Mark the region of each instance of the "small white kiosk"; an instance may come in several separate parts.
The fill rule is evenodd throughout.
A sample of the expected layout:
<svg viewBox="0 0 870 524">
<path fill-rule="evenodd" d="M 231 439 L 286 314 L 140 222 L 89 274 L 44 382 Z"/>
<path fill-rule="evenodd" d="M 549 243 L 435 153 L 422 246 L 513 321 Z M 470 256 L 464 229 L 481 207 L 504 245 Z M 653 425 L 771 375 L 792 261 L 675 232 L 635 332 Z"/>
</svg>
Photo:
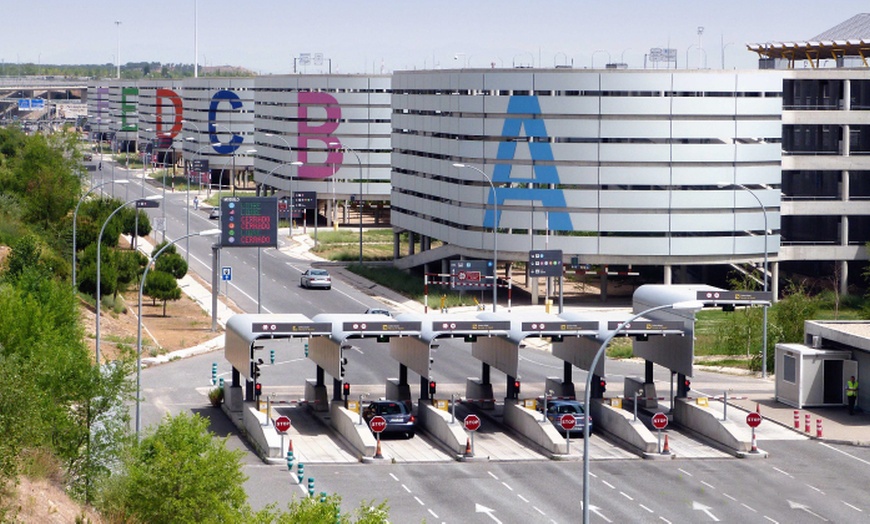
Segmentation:
<svg viewBox="0 0 870 524">
<path fill-rule="evenodd" d="M 779 343 L 775 349 L 775 368 L 776 372 L 775 387 L 776 400 L 799 409 L 812 406 L 841 406 L 846 404 L 845 385 L 850 376 L 857 375 L 857 362 L 852 359 L 852 351 L 839 349 L 826 349 L 791 343 Z"/>
</svg>

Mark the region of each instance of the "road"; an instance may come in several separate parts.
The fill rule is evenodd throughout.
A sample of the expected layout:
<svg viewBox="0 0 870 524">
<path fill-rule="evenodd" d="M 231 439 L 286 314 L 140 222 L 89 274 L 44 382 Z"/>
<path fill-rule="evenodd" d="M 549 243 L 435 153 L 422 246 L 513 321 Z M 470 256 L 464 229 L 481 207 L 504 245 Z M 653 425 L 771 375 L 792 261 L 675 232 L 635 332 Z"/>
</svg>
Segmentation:
<svg viewBox="0 0 870 524">
<path fill-rule="evenodd" d="M 616 457 L 606 460 L 593 458 L 590 485 L 592 522 L 779 522 L 783 523 L 859 521 L 870 515 L 870 506 L 863 488 L 870 483 L 870 450 L 786 438 L 765 440 L 763 448 L 771 454 L 768 460 L 713 459 L 653 461 Z M 422 462 L 409 459 L 372 465 L 358 463 L 351 454 L 333 464 L 309 463 L 304 476 L 315 478 L 315 490 L 341 494 L 345 511 L 353 510 L 361 501 L 388 499 L 392 522 L 579 522 L 582 471 L 579 460 L 552 461 L 533 454 L 527 459 Z M 229 448 L 250 450 L 233 425 L 206 400 L 212 362 L 218 362 L 220 375 L 228 378 L 229 366 L 218 352 L 150 368 L 143 371 L 143 426 L 155 425 L 166 413 L 193 412 L 209 417 L 212 431 L 228 438 Z M 358 312 L 375 305 L 374 300 L 339 282 L 331 292 L 302 290 L 297 277 L 308 264 L 268 249 L 261 251 L 263 312 L 295 311 L 311 316 L 320 312 Z M 265 464 L 251 452 L 243 458 L 250 501 L 257 508 L 307 493 L 283 466 Z M 263 383 L 275 385 L 275 392 L 289 399 L 298 398 L 304 379 L 313 375 L 313 366 L 302 356 L 301 342 L 275 341 L 276 364 L 263 367 Z M 354 395 L 366 391 L 375 396 L 386 376 L 395 376 L 399 366 L 387 355 L 386 345 L 360 341 L 348 364 L 348 381 L 353 383 Z M 435 357 L 440 396 L 464 392 L 465 377 L 477 375 L 480 368 L 466 343 L 444 340 Z M 234 280 L 229 289 L 230 297 L 247 311 L 256 311 L 256 249 L 226 249 L 220 264 L 234 266 Z M 558 375 L 562 364 L 544 351 L 524 351 L 521 364 L 524 392 L 533 396 L 546 376 Z M 752 387 L 753 379 L 698 372 L 693 390 L 713 396 L 732 389 L 739 391 Z M 186 231 L 185 194 L 166 195 L 168 236 L 175 239 Z M 191 269 L 207 277 L 211 272 L 210 240 L 191 238 Z M 643 374 L 641 362 L 608 362 L 608 378 L 615 384 L 624 377 Z M 322 441 L 330 430 L 307 415 L 297 420 L 295 430 Z M 193 212 L 191 231 L 215 227 L 204 212 Z M 495 397 L 503 396 L 504 383 L 494 374 Z M 482 429 L 478 442 L 484 452 L 487 430 Z M 657 379 L 666 385 L 670 377 L 657 371 Z M 524 443 L 518 442 L 517 455 L 525 454 Z M 404 451 L 396 440 L 393 454 Z M 126 189 L 136 195 L 142 188 L 132 187 Z M 576 370 L 577 383 L 586 375 Z M 420 446 L 432 444 L 423 436 Z"/>
</svg>

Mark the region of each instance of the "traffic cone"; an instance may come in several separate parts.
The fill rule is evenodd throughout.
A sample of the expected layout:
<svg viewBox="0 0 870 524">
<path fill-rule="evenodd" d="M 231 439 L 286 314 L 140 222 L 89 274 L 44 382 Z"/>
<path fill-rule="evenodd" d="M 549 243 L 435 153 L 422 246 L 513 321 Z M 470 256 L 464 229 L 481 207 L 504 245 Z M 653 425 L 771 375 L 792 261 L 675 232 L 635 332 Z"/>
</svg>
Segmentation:
<svg viewBox="0 0 870 524">
<path fill-rule="evenodd" d="M 293 442 L 291 438 L 289 441 L 288 448 L 288 452 L 292 452 L 294 451 L 293 446 Z"/>
<path fill-rule="evenodd" d="M 760 405 L 758 402 L 756 408 L 756 413 L 760 414 Z"/>
<path fill-rule="evenodd" d="M 670 455 L 671 453 L 669 448 L 669 444 L 668 435 L 666 434 L 664 439 L 664 443 L 663 448 L 661 454 L 664 455 Z"/>
<path fill-rule="evenodd" d="M 465 456 L 468 457 L 473 457 L 473 453 L 471 447 L 470 440 L 471 439 L 467 438 L 467 442 L 465 450 Z"/>
<path fill-rule="evenodd" d="M 383 457 L 381 451 L 381 446 L 380 439 L 378 439 L 377 442 L 376 452 L 374 456 L 375 459 L 382 459 Z"/>
</svg>

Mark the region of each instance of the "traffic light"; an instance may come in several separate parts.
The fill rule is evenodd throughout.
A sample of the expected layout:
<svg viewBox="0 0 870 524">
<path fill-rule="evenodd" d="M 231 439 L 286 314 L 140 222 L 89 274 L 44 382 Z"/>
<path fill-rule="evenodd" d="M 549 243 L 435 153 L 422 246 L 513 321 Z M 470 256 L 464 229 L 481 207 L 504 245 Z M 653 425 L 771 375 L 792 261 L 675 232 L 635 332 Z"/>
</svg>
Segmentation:
<svg viewBox="0 0 870 524">
<path fill-rule="evenodd" d="M 350 384 L 346 382 L 343 385 L 343 394 L 345 397 L 349 396 L 350 392 Z"/>
<path fill-rule="evenodd" d="M 348 363 L 348 359 L 345 357 L 341 357 L 340 362 L 340 377 L 338 378 L 343 378 L 345 375 L 345 371 L 346 373 L 345 367 Z"/>
<path fill-rule="evenodd" d="M 253 363 L 252 377 L 254 381 L 257 381 L 260 375 L 260 365 L 264 363 L 262 359 L 257 359 L 259 360 Z"/>
<path fill-rule="evenodd" d="M 514 381 L 514 391 L 516 395 L 519 395 L 520 393 L 521 387 L 521 383 L 519 379 L 518 379 Z"/>
<path fill-rule="evenodd" d="M 434 396 L 436 393 L 437 386 L 436 381 L 432 380 L 430 380 L 428 386 L 428 392 L 430 396 Z"/>
<path fill-rule="evenodd" d="M 691 382 L 687 377 L 684 381 L 685 391 L 687 392 L 691 390 Z"/>
<path fill-rule="evenodd" d="M 601 396 L 602 395 L 606 392 L 606 384 L 607 386 L 606 380 L 602 379 L 601 379 L 599 384 Z"/>
<path fill-rule="evenodd" d="M 262 384 L 260 383 L 255 383 L 254 389 L 254 393 L 256 397 L 260 398 L 262 391 Z"/>
</svg>

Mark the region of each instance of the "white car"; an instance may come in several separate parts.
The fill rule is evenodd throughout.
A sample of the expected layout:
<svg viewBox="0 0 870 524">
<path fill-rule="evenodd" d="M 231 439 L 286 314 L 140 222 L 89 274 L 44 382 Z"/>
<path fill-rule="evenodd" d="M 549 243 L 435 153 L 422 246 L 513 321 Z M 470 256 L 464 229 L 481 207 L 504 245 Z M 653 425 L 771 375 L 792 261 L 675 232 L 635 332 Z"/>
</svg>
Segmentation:
<svg viewBox="0 0 870 524">
<path fill-rule="evenodd" d="M 323 288 L 328 290 L 331 289 L 331 278 L 328 272 L 322 269 L 308 269 L 301 275 L 300 286 L 306 288 Z"/>
</svg>

